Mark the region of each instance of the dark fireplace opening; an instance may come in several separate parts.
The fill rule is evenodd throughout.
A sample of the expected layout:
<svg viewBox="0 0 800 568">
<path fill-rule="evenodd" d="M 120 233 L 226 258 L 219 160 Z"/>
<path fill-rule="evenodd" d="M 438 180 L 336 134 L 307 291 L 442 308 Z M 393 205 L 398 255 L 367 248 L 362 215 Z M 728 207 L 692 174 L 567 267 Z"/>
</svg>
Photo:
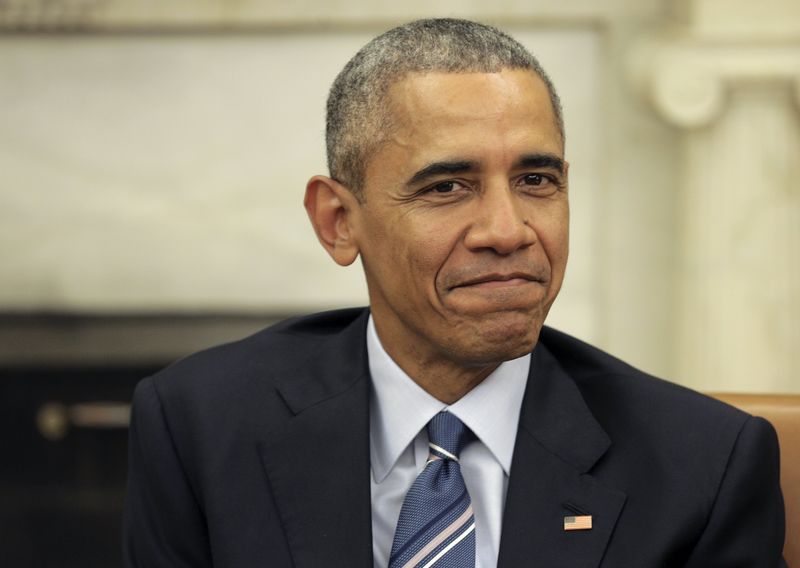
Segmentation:
<svg viewBox="0 0 800 568">
<path fill-rule="evenodd" d="M 131 399 L 137 382 L 180 357 L 203 348 L 243 337 L 270 324 L 284 316 L 155 314 L 145 315 L 0 314 L 0 504 L 0 565 L 16 568 L 112 568 L 121 567 L 121 521 L 126 485 L 128 424 Z"/>
<path fill-rule="evenodd" d="M 0 532 L 3 536 L 2 565 L 17 567 L 64 567 L 109 568 L 121 565 L 121 516 L 125 491 L 127 459 L 127 429 L 124 419 L 136 382 L 157 370 L 157 366 L 95 368 L 3 369 L 0 373 L 0 427 L 4 433 L 4 458 L 0 464 Z"/>
</svg>

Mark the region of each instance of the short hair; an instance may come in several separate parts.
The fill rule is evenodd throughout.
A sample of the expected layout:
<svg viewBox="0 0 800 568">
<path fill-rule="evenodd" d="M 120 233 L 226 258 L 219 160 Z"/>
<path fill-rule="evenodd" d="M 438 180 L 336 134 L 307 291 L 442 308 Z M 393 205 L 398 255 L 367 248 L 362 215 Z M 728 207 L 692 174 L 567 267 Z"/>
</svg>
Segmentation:
<svg viewBox="0 0 800 568">
<path fill-rule="evenodd" d="M 412 73 L 442 72 L 453 73 L 492 73 L 507 69 L 527 69 L 539 76 L 547 88 L 557 127 L 563 144 L 564 132 L 561 104 L 553 84 L 535 57 L 516 40 L 496 28 L 468 20 L 442 18 L 417 20 L 392 29 L 371 40 L 347 63 L 332 85 L 327 102 L 326 137 L 327 157 L 330 176 L 349 188 L 359 199 L 363 199 L 366 165 L 392 126 L 386 98 L 390 87 Z"/>
</svg>

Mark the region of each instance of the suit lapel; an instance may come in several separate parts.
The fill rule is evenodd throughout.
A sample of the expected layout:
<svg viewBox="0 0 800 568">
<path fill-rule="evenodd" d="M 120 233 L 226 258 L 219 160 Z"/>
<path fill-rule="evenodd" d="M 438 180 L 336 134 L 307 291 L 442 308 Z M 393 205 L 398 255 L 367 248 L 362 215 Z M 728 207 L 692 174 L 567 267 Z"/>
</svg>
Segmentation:
<svg viewBox="0 0 800 568">
<path fill-rule="evenodd" d="M 595 568 L 599 565 L 626 498 L 621 491 L 603 486 L 587 473 L 609 448 L 610 441 L 585 404 L 575 384 L 541 342 L 533 353 L 530 375 L 522 409 L 510 475 L 503 524 L 498 566 L 508 568 L 531 565 L 548 567 Z M 564 516 L 591 515 L 593 527 L 589 530 L 564 531 Z"/>
<path fill-rule="evenodd" d="M 314 357 L 278 379 L 278 390 L 293 415 L 283 427 L 268 433 L 258 448 L 297 568 L 313 568 L 321 566 L 356 568 L 372 566 L 369 436 L 369 378 L 364 336 L 368 311 L 350 326 L 315 349 Z M 599 565 L 627 496 L 620 491 L 602 485 L 587 473 L 611 445 L 609 439 L 586 406 L 575 384 L 541 342 L 532 357 L 531 371 L 521 413 L 506 501 L 498 563 L 499 568 L 530 566 L 595 568 Z M 593 529 L 580 531 L 564 531 L 564 517 L 579 512 L 592 515 Z"/>
<path fill-rule="evenodd" d="M 262 460 L 297 568 L 315 568 L 319 566 L 372 567 L 372 553 L 370 492 L 369 423 L 368 415 L 369 381 L 366 360 L 364 332 L 367 312 L 350 327 L 315 350 L 313 361 L 299 367 L 297 374 L 280 377 L 278 390 L 293 414 L 284 427 L 269 433 L 259 447 Z"/>
</svg>

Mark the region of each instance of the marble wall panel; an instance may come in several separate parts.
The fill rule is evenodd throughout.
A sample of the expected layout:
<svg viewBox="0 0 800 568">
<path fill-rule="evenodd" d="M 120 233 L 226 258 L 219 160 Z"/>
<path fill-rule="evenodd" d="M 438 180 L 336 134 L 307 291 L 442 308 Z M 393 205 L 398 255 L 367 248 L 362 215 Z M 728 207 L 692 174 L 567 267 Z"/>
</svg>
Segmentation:
<svg viewBox="0 0 800 568">
<path fill-rule="evenodd" d="M 11 36 L 0 40 L 0 210 L 0 308 L 106 311 L 212 310 L 301 311 L 366 302 L 360 267 L 335 267 L 316 242 L 301 205 L 304 184 L 310 175 L 324 172 L 324 103 L 328 86 L 344 62 L 379 29 L 370 30 L 234 35 Z M 572 258 L 567 282 L 551 321 L 591 340 L 596 334 L 596 263 L 595 206 L 603 191 L 599 169 L 601 46 L 597 32 L 589 26 L 546 31 L 509 30 L 539 55 L 560 89 L 566 111 L 573 206 Z"/>
</svg>

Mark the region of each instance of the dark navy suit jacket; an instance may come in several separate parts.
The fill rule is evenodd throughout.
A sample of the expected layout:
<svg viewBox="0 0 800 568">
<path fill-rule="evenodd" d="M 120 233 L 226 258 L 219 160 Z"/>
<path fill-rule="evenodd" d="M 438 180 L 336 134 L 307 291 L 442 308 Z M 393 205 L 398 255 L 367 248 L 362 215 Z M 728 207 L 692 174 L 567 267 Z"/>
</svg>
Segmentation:
<svg viewBox="0 0 800 568">
<path fill-rule="evenodd" d="M 143 568 L 372 567 L 369 432 L 369 378 L 365 337 L 367 310 L 339 311 L 291 320 L 243 340 L 195 354 L 141 382 L 135 394 L 131 427 L 128 491 L 124 522 L 125 566 Z M 778 445 L 773 428 L 765 421 L 691 391 L 648 376 L 586 344 L 546 327 L 535 347 L 514 450 L 503 523 L 498 565 L 507 568 L 674 567 L 715 568 L 783 566 L 784 511 L 779 485 Z M 564 519 L 578 511 L 592 516 L 592 530 L 564 531 Z"/>
</svg>

